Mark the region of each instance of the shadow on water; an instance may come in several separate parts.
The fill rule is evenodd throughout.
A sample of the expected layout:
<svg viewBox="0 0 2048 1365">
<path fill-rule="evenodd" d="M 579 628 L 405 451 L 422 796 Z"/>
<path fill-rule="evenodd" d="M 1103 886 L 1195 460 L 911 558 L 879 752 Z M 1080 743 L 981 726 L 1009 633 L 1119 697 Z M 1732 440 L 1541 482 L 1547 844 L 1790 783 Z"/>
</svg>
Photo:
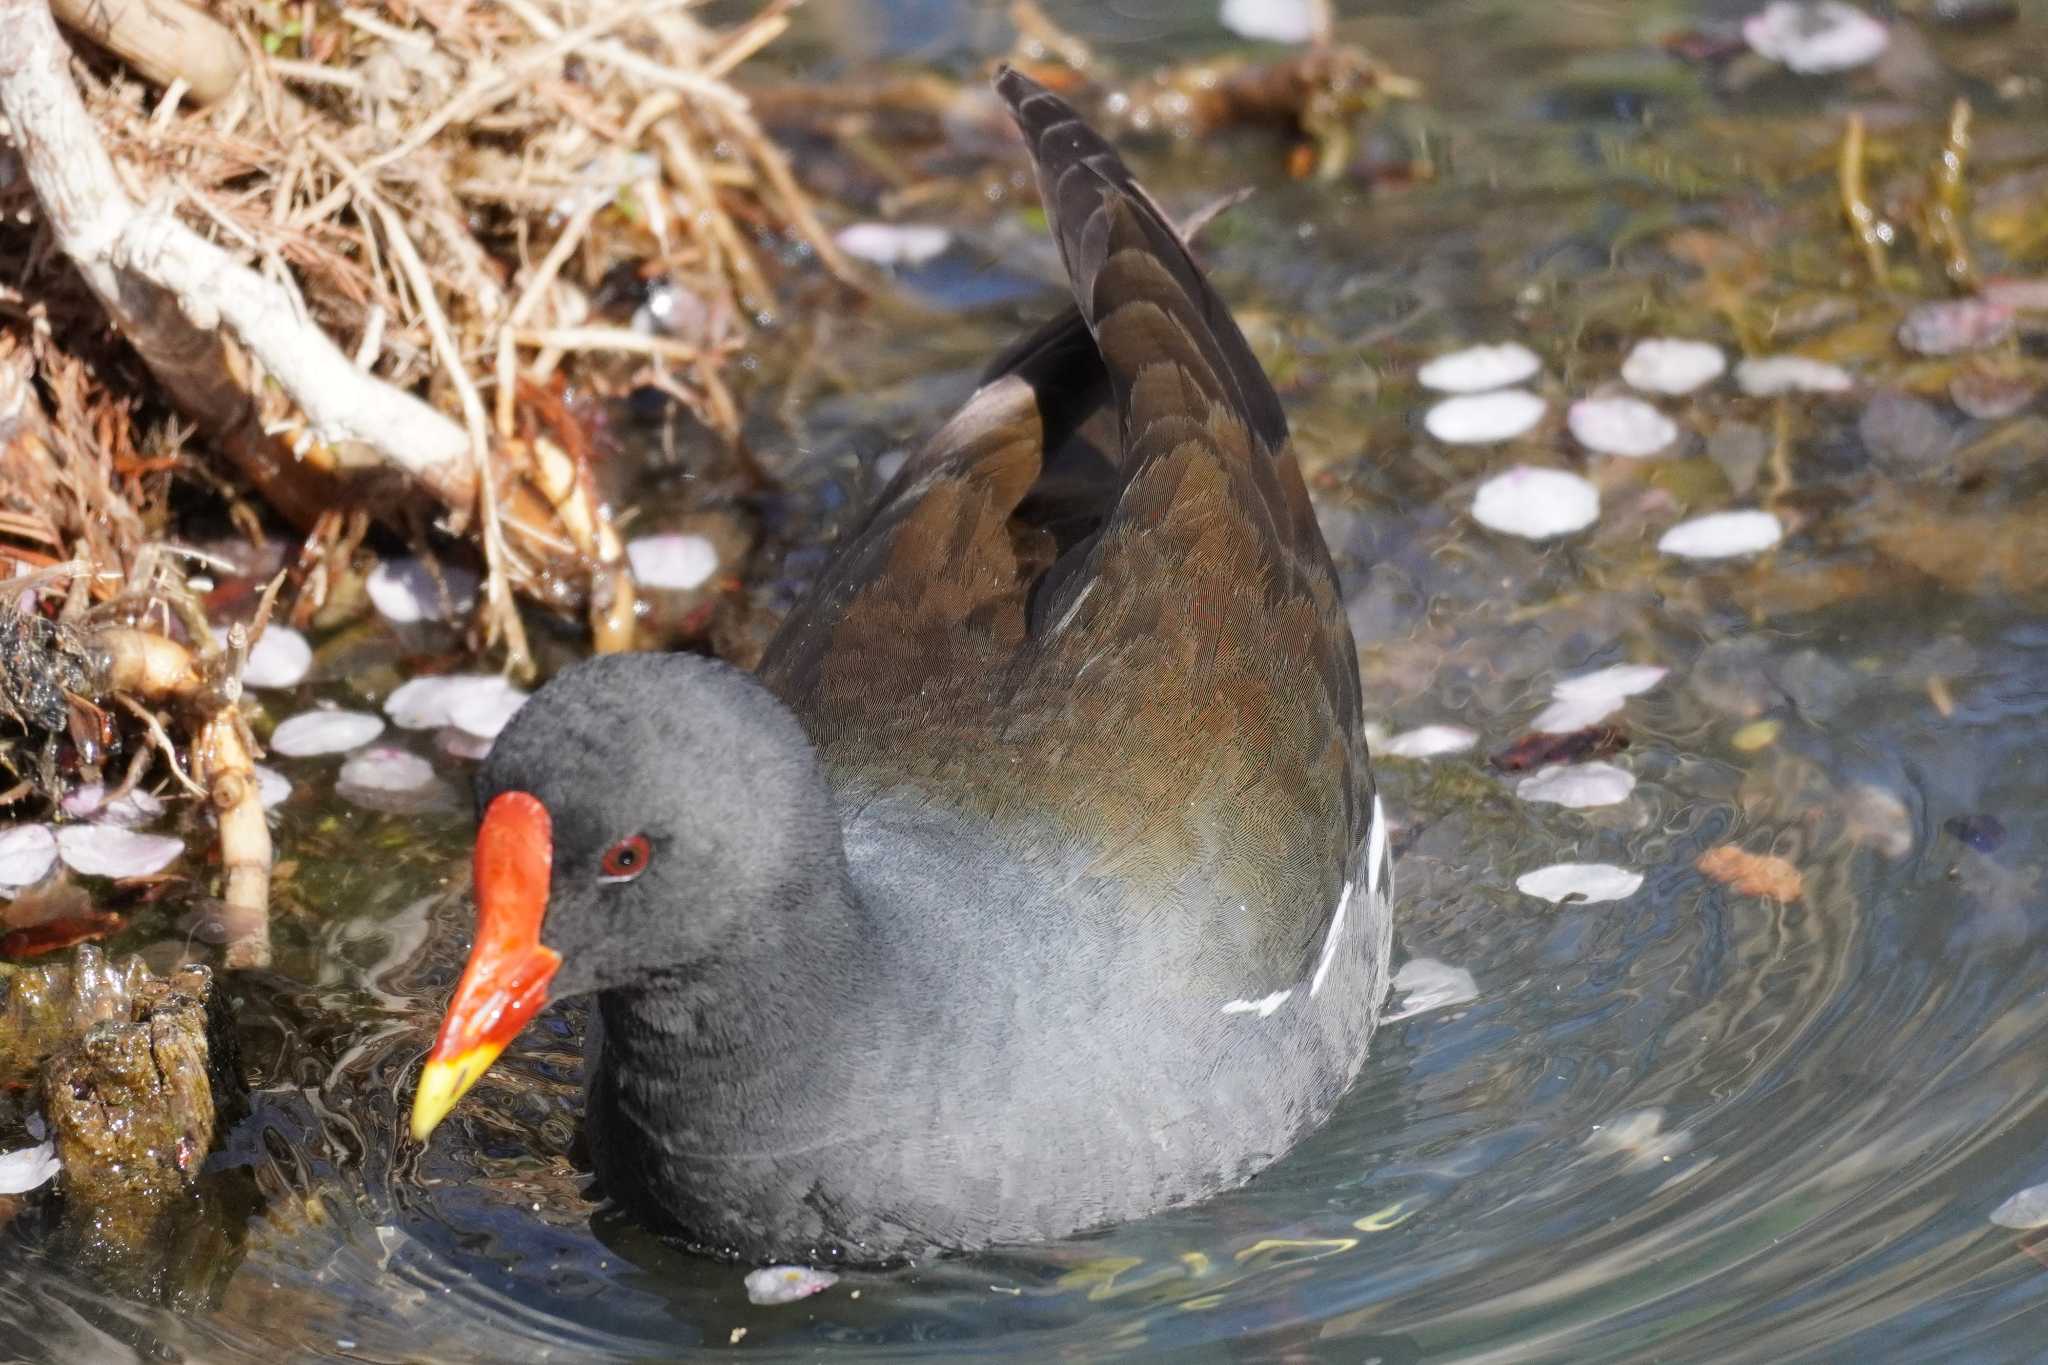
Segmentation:
<svg viewBox="0 0 2048 1365">
<path fill-rule="evenodd" d="M 767 1359 L 1164 1358 L 1191 1361 L 2034 1360 L 2048 1336 L 2048 1245 L 1986 1219 L 2012 1192 L 2048 1179 L 2048 1108 L 2038 1041 L 2047 1022 L 2048 578 L 1987 543 L 1982 572 L 1953 571 L 1927 538 L 1997 539 L 2048 492 L 2040 419 L 1967 432 L 1982 466 L 1899 490 L 1870 467 L 1856 394 L 1783 411 L 1720 389 L 1664 405 L 1688 431 L 1669 461 L 1591 461 L 1551 424 L 1512 449 L 1442 446 L 1421 435 L 1415 365 L 1462 343 L 1518 336 L 1546 355 L 1553 406 L 1605 384 L 1632 338 L 1666 329 L 1740 349 L 1727 300 L 1701 299 L 1729 235 L 1754 239 L 1800 216 L 1826 268 L 1808 271 L 1782 307 L 1860 304 L 1838 266 L 1828 161 L 1842 87 L 1759 72 L 1741 89 L 1666 54 L 1658 35 L 1728 20 L 1726 4 L 1514 6 L 1458 0 L 1357 8 L 1344 30 L 1432 91 L 1404 135 L 1438 147 L 1440 181 L 1398 192 L 1287 183 L 1271 139 L 1134 147 L 1137 166 L 1175 209 L 1246 177 L 1263 192 L 1216 227 L 1208 254 L 1284 391 L 1361 636 L 1368 708 L 1388 732 L 1448 722 L 1477 732 L 1468 751 L 1378 764 L 1398 836 L 1399 955 L 1469 971 L 1477 993 L 1385 1025 L 1363 1077 L 1328 1127 L 1251 1185 L 1198 1207 L 1068 1244 L 847 1276 L 798 1307 L 750 1306 L 736 1268 L 674 1249 L 587 1201 L 575 1156 L 579 1016 L 557 1009 L 515 1047 L 423 1153 L 401 1139 L 412 1077 L 466 943 L 466 822 L 455 812 L 402 820 L 320 800 L 289 809 L 281 841 L 300 861 L 274 973 L 235 986 L 251 1107 L 219 1154 L 180 1276 L 110 1296 L 47 1229 L 12 1227 L 0 1256 L 0 1352 L 25 1359 L 478 1360 L 684 1357 L 737 1345 Z M 997 344 L 1054 301 L 1014 222 L 903 275 L 906 298 L 834 321 L 834 369 L 757 400 L 755 444 L 792 488 L 786 591 L 886 454 L 935 424 Z M 1658 662 L 1670 676 L 1626 705 L 1628 795 L 1593 809 L 1531 803 L 1485 761 L 1521 736 L 1557 677 L 1620 662 Z M 999 6 L 841 4 L 808 10 L 791 50 L 823 77 L 913 61 L 968 75 L 1009 40 Z M 1538 548 L 1480 531 L 1463 513 L 1479 478 L 1530 455 L 1592 473 L 1608 510 L 1588 536 Z M 1794 535 L 1765 558 L 1692 566 L 1649 549 L 1678 513 L 1753 504 L 1768 491 Z M 1221 43 L 1210 4 L 1050 7 L 1102 47 L 1169 56 Z M 2025 3 L 2006 30 L 1932 35 L 1972 90 L 2048 54 L 2048 8 Z M 1523 872 L 1560 861 L 1613 863 L 1645 877 L 1623 900 L 1550 905 L 1515 890 Z M 1718 431 L 1795 421 L 1792 483 L 1744 485 L 1709 448 Z M 1803 883 L 1789 899 L 1743 894 L 1695 866 L 1723 845 L 1785 859 Z M 1985 116 L 1986 136 L 2042 113 L 2038 83 Z M 1940 101 L 1884 88 L 1861 97 L 1930 109 Z"/>
</svg>

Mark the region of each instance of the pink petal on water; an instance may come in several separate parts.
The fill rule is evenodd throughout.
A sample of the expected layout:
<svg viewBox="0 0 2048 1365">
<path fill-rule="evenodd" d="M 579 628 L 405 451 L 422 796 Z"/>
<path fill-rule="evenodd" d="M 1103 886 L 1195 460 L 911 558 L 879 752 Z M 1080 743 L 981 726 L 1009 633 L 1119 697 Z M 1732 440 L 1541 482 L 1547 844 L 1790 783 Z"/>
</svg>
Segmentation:
<svg viewBox="0 0 2048 1365">
<path fill-rule="evenodd" d="M 417 678 L 398 687 L 385 701 L 385 711 L 398 726 L 407 729 L 434 729 L 453 724 L 484 738 L 492 738 L 527 699 L 528 694 L 494 674 L 460 674 Z"/>
<path fill-rule="evenodd" d="M 1557 469 L 1517 466 L 1484 482 L 1476 491 L 1472 507 L 1473 518 L 1490 530 L 1532 539 L 1545 539 L 1579 531 L 1591 525 L 1599 515 L 1599 494 L 1593 483 L 1577 475 Z"/>
<path fill-rule="evenodd" d="M 101 824 L 132 828 L 149 824 L 161 817 L 165 809 L 163 802 L 152 793 L 138 788 L 132 789 L 110 801 L 106 801 L 104 783 L 89 783 L 75 789 L 63 798 L 59 806 L 67 815 Z"/>
<path fill-rule="evenodd" d="M 1517 797 L 1532 802 L 1556 804 L 1575 810 L 1615 804 L 1627 798 L 1637 783 L 1632 773 L 1604 761 L 1578 764 L 1550 765 L 1520 780 L 1516 787 Z"/>
<path fill-rule="evenodd" d="M 1889 45 L 1886 25 L 1841 0 L 1777 0 L 1743 22 L 1743 36 L 1754 51 L 1801 74 L 1825 74 L 1849 69 L 1872 62 Z"/>
<path fill-rule="evenodd" d="M 1517 889 L 1527 895 L 1555 903 L 1570 899 L 1577 903 L 1595 903 L 1623 899 L 1634 894 L 1642 885 L 1642 874 L 1608 864 L 1563 863 L 1547 866 L 1524 874 L 1516 880 Z"/>
<path fill-rule="evenodd" d="M 1445 724 L 1433 724 L 1419 727 L 1395 735 L 1374 747 L 1377 753 L 1401 758 L 1421 759 L 1465 751 L 1476 743 L 1477 733 L 1463 727 Z"/>
<path fill-rule="evenodd" d="M 163 869 L 184 852 L 184 842 L 176 837 L 143 833 L 109 825 L 75 825 L 62 828 L 57 835 L 60 855 L 67 866 L 80 874 L 118 878 L 146 877 Z"/>
<path fill-rule="evenodd" d="M 455 726 L 448 726 L 437 734 L 437 746 L 445 753 L 453 757 L 473 761 L 480 761 L 487 758 L 494 744 L 494 739 L 475 735 Z"/>
<path fill-rule="evenodd" d="M 1583 399 L 1573 404 L 1567 412 L 1567 425 L 1579 443 L 1593 452 L 1643 460 L 1665 451 L 1678 439 L 1678 428 L 1672 420 L 1644 400 L 1622 395 Z"/>
<path fill-rule="evenodd" d="M 269 747 L 273 752 L 290 757 L 304 757 L 352 751 L 375 739 L 384 730 L 384 720 L 372 714 L 342 710 L 320 709 L 290 717 L 278 725 L 271 737 Z"/>
<path fill-rule="evenodd" d="M 1708 342 L 1675 338 L 1652 338 L 1637 342 L 1623 363 L 1620 374 L 1624 382 L 1639 390 L 1672 395 L 1687 394 L 1719 377 L 1726 369 L 1726 358 L 1720 347 Z"/>
<path fill-rule="evenodd" d="M 1310 43 L 1327 25 L 1327 0 L 1222 0 L 1219 16 L 1222 25 L 1236 35 L 1253 40 L 1290 44 Z"/>
<path fill-rule="evenodd" d="M 834 241 L 846 254 L 878 266 L 897 267 L 921 265 L 942 255 L 951 243 L 952 235 L 948 229 L 935 225 L 865 222 L 851 225 L 837 233 Z"/>
<path fill-rule="evenodd" d="M 1537 374 L 1541 367 L 1540 358 L 1525 345 L 1512 341 L 1498 344 L 1474 346 L 1440 356 L 1423 365 L 1416 377 L 1424 387 L 1450 393 L 1480 393 L 1521 383 Z"/>
<path fill-rule="evenodd" d="M 818 1293 L 836 1283 L 839 1277 L 834 1273 L 791 1265 L 757 1268 L 745 1277 L 745 1287 L 750 1303 L 763 1306 L 782 1305 L 798 1301 Z"/>
<path fill-rule="evenodd" d="M 15 1195 L 35 1190 L 53 1178 L 61 1168 L 51 1141 L 45 1141 L 36 1146 L 0 1154 L 0 1195 Z"/>
<path fill-rule="evenodd" d="M 638 538 L 628 543 L 626 550 L 636 580 L 645 587 L 669 590 L 691 590 L 710 580 L 720 566 L 716 546 L 706 537 L 690 533 L 669 533 Z"/>
<path fill-rule="evenodd" d="M 252 768 L 258 784 L 260 802 L 266 809 L 279 805 L 289 797 L 294 787 L 289 779 L 275 769 L 263 764 L 253 764 Z"/>
<path fill-rule="evenodd" d="M 1477 998 L 1476 981 L 1468 969 L 1452 966 L 1431 958 L 1415 958 L 1404 964 L 1393 979 L 1392 990 L 1404 996 L 1399 1008 L 1383 1016 L 1381 1022 L 1392 1022 L 1426 1012 L 1453 1007 Z"/>
<path fill-rule="evenodd" d="M 1998 1226 L 2019 1230 L 2025 1230 L 2048 1226 L 2048 1182 L 2020 1190 L 2000 1204 L 1989 1216 L 1990 1221 Z"/>
<path fill-rule="evenodd" d="M 1773 513 L 1756 509 L 1717 512 L 1675 525 L 1660 538 L 1657 548 L 1664 553 L 1690 559 L 1719 559 L 1760 553 L 1777 545 L 1783 536 L 1783 525 Z"/>
<path fill-rule="evenodd" d="M 1448 398 L 1429 408 L 1424 419 L 1425 428 L 1433 437 L 1448 444 L 1488 444 L 1509 440 L 1534 428 L 1547 410 L 1546 400 L 1520 387 Z"/>
<path fill-rule="evenodd" d="M 366 581 L 367 592 L 379 613 L 396 624 L 410 624 L 425 620 L 444 620 L 467 613 L 474 602 L 479 581 L 476 574 L 459 566 L 441 565 L 440 582 L 425 562 L 412 557 L 381 562 Z M 444 601 L 440 583 L 446 584 L 447 597 Z"/>
<path fill-rule="evenodd" d="M 0 828 L 0 889 L 12 890 L 39 882 L 53 869 L 57 859 L 58 847 L 55 833 L 49 826 L 41 824 L 22 824 Z"/>
<path fill-rule="evenodd" d="M 1743 391 L 1753 396 L 1763 397 L 1792 392 L 1836 393 L 1850 389 L 1854 383 L 1853 377 L 1840 366 L 1798 355 L 1781 355 L 1743 360 L 1736 368 L 1736 379 Z"/>
<path fill-rule="evenodd" d="M 337 778 L 336 792 L 348 801 L 374 809 L 410 813 L 443 803 L 451 793 L 427 760 L 408 751 L 389 746 L 377 746 L 352 756 L 343 766 Z"/>
<path fill-rule="evenodd" d="M 312 659 L 312 649 L 304 635 L 290 627 L 272 623 L 250 648 L 242 680 L 248 686 L 260 688 L 289 688 L 303 681 L 309 672 Z"/>
</svg>

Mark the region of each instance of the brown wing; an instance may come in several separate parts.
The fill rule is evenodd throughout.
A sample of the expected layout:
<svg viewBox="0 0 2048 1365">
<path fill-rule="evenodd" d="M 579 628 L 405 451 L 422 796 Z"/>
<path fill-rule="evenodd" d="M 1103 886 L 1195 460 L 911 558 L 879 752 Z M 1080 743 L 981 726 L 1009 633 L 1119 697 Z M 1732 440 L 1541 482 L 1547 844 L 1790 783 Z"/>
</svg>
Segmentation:
<svg viewBox="0 0 2048 1365">
<path fill-rule="evenodd" d="M 1002 369 L 901 473 L 770 648 L 761 674 L 802 715 L 848 795 L 908 787 L 959 811 L 988 814 L 996 831 L 1054 829 L 1094 851 L 1091 871 L 1131 888 L 1126 906 L 1170 905 L 1191 892 L 1260 907 L 1262 922 L 1248 947 L 1282 980 L 1313 953 L 1343 881 L 1357 874 L 1371 805 L 1354 647 L 1277 398 L 1240 332 L 1175 232 L 1110 149 L 1062 101 L 1008 70 L 998 80 L 1036 162 L 1042 194 L 1087 333 L 1060 319 L 1008 353 Z"/>
</svg>

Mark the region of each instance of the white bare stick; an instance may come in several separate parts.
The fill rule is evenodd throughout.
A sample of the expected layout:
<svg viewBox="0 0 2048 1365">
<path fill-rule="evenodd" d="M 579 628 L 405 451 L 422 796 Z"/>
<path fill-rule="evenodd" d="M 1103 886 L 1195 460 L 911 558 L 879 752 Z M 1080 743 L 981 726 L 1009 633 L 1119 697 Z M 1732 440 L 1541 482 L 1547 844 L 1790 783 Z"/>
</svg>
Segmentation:
<svg viewBox="0 0 2048 1365">
<path fill-rule="evenodd" d="M 242 265 L 159 208 L 141 208 L 127 195 L 68 72 L 69 55 L 44 0 L 0 0 L 0 103 L 54 236 L 122 329 L 155 366 L 159 355 L 189 356 L 215 345 L 207 335 L 224 325 L 305 414 L 314 435 L 330 446 L 357 442 L 416 477 L 452 509 L 467 510 L 476 486 L 465 429 L 427 404 L 361 370 L 298 308 L 287 290 Z M 219 421 L 228 405 L 218 390 L 232 384 L 223 365 L 197 415 Z M 148 284 L 170 296 L 177 309 L 161 308 Z M 181 401 L 193 402 L 190 391 L 170 385 Z"/>
</svg>

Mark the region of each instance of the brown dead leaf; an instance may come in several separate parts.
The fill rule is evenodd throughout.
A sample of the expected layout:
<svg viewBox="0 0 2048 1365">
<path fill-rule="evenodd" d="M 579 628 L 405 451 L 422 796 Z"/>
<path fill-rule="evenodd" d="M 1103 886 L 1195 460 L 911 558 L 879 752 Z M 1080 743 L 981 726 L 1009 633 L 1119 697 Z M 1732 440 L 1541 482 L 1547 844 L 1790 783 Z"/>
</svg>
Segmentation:
<svg viewBox="0 0 2048 1365">
<path fill-rule="evenodd" d="M 1699 857 L 1695 866 L 1704 874 L 1741 894 L 1789 902 L 1799 900 L 1803 891 L 1803 875 L 1794 864 L 1776 855 L 1751 853 L 1732 843 L 1711 848 Z"/>
</svg>

